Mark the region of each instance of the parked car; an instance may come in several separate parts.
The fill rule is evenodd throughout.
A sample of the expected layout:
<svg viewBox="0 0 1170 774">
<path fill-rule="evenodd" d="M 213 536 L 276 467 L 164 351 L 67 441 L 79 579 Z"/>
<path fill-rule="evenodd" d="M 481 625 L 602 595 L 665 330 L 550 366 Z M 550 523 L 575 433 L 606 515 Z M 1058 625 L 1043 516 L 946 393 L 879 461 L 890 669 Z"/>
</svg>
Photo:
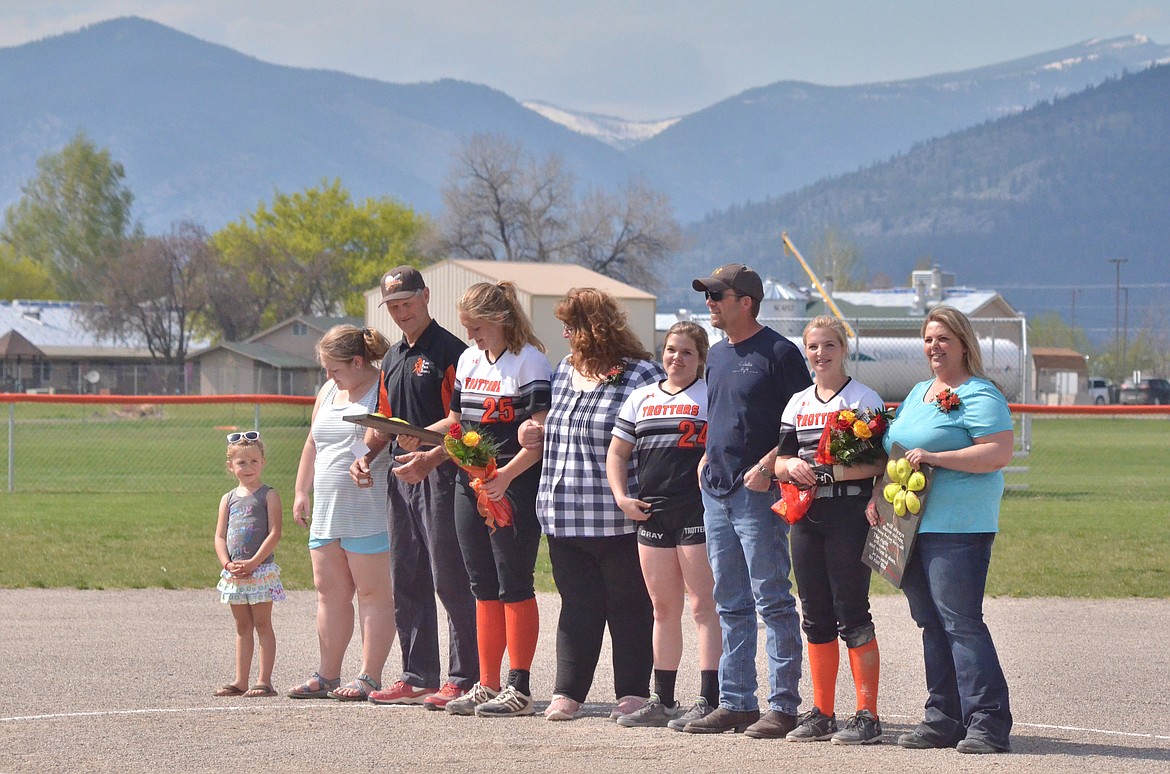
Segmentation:
<svg viewBox="0 0 1170 774">
<path fill-rule="evenodd" d="M 1120 403 L 1130 405 L 1170 405 L 1170 380 L 1159 378 L 1147 378 L 1132 382 L 1123 382 L 1120 393 Z"/>
<path fill-rule="evenodd" d="M 1087 391 L 1089 402 L 1096 405 L 1113 404 L 1118 402 L 1118 398 L 1119 388 L 1111 383 L 1106 379 L 1102 377 L 1089 377 Z"/>
</svg>

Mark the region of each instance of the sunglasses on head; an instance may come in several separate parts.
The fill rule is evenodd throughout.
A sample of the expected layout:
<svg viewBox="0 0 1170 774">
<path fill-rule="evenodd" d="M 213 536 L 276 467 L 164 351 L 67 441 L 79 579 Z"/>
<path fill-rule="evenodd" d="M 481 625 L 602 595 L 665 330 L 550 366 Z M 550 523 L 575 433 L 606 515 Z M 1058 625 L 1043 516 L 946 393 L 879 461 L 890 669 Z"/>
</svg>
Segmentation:
<svg viewBox="0 0 1170 774">
<path fill-rule="evenodd" d="M 253 430 L 248 431 L 228 433 L 227 438 L 228 444 L 234 444 L 242 442 L 254 442 L 260 440 L 260 432 Z"/>
<path fill-rule="evenodd" d="M 731 291 L 714 291 L 709 290 L 704 291 L 706 299 L 716 302 L 722 301 L 725 295 L 729 295 L 734 298 L 742 297 L 742 295 Z"/>
</svg>

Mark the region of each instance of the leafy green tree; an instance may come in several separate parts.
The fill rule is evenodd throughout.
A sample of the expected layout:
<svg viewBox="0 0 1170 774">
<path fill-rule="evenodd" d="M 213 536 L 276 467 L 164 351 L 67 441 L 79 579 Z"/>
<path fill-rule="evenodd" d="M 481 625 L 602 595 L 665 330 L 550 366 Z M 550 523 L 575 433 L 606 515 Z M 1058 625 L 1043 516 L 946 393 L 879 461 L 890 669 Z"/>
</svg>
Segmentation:
<svg viewBox="0 0 1170 774">
<path fill-rule="evenodd" d="M 1144 377 L 1164 377 L 1170 375 L 1170 312 L 1164 302 L 1154 304 L 1143 312 L 1141 326 L 1119 343 L 1113 339 L 1094 363 L 1098 371 L 1118 382 L 1131 380 L 1135 372 L 1141 372 Z"/>
<path fill-rule="evenodd" d="M 1028 319 L 1028 341 L 1031 346 L 1068 348 L 1087 355 L 1094 354 L 1095 349 L 1082 328 L 1071 326 L 1065 322 L 1058 312 L 1048 312 Z"/>
<path fill-rule="evenodd" d="M 207 308 L 207 326 L 231 340 L 245 338 L 266 326 L 295 315 L 363 314 L 362 292 L 375 285 L 385 270 L 401 263 L 420 264 L 423 258 L 417 242 L 429 227 L 429 222 L 409 208 L 390 199 L 369 199 L 357 204 L 337 179 L 295 194 L 276 194 L 270 206 L 262 202 L 254 213 L 221 229 L 211 239 L 220 256 Z"/>
<path fill-rule="evenodd" d="M 812 246 L 811 251 L 813 268 L 822 282 L 832 279 L 834 290 L 841 291 L 865 290 L 867 286 L 864 266 L 859 248 L 838 230 L 826 227 L 820 240 Z"/>
<path fill-rule="evenodd" d="M 134 196 L 124 182 L 125 173 L 122 165 L 112 159 L 108 150 L 100 150 L 81 132 L 60 152 L 43 156 L 37 162 L 38 173 L 22 189 L 22 198 L 6 211 L 3 238 L 20 256 L 30 258 L 43 266 L 53 276 L 61 297 L 88 301 L 91 297 L 89 280 L 93 278 L 93 271 L 121 252 L 125 240 L 140 231 L 131 224 L 130 211 Z"/>
<path fill-rule="evenodd" d="M 0 243 L 0 299 L 57 299 L 56 287 L 51 274 L 38 262 L 30 258 L 18 255 L 14 248 L 9 245 Z"/>
</svg>

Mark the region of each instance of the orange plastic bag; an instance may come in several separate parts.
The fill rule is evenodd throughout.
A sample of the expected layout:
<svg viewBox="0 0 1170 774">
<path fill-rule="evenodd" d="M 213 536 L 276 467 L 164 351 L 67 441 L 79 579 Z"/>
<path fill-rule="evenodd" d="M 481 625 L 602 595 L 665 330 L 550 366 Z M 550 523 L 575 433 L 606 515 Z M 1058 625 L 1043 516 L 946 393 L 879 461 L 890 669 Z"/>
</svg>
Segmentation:
<svg viewBox="0 0 1170 774">
<path fill-rule="evenodd" d="M 802 489 L 790 483 L 780 483 L 782 497 L 770 507 L 777 515 L 791 525 L 805 516 L 815 498 L 815 488 Z"/>
</svg>

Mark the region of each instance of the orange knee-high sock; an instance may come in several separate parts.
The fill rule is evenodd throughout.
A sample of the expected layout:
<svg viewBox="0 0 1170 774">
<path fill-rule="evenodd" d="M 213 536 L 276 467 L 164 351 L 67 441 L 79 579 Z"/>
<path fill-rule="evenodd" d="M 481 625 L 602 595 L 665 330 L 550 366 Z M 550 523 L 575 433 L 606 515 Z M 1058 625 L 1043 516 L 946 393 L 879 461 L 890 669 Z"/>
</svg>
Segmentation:
<svg viewBox="0 0 1170 774">
<path fill-rule="evenodd" d="M 878 643 L 875 639 L 861 646 L 848 649 L 849 660 L 854 681 L 857 699 L 857 711 L 867 710 L 877 718 L 877 701 L 880 672 L 880 661 Z"/>
<path fill-rule="evenodd" d="M 507 644 L 506 634 L 505 607 L 504 603 L 497 600 L 476 600 L 477 641 L 480 667 L 480 684 L 498 691 L 501 687 L 500 676 L 502 658 Z"/>
<path fill-rule="evenodd" d="M 539 614 L 537 600 L 533 598 L 519 602 L 503 604 L 506 623 L 506 635 L 510 669 L 530 671 L 537 645 L 539 629 Z"/>
<path fill-rule="evenodd" d="M 828 643 L 808 643 L 808 656 L 814 703 L 821 712 L 827 715 L 834 715 L 836 678 L 839 666 L 839 643 L 835 639 Z"/>
</svg>

